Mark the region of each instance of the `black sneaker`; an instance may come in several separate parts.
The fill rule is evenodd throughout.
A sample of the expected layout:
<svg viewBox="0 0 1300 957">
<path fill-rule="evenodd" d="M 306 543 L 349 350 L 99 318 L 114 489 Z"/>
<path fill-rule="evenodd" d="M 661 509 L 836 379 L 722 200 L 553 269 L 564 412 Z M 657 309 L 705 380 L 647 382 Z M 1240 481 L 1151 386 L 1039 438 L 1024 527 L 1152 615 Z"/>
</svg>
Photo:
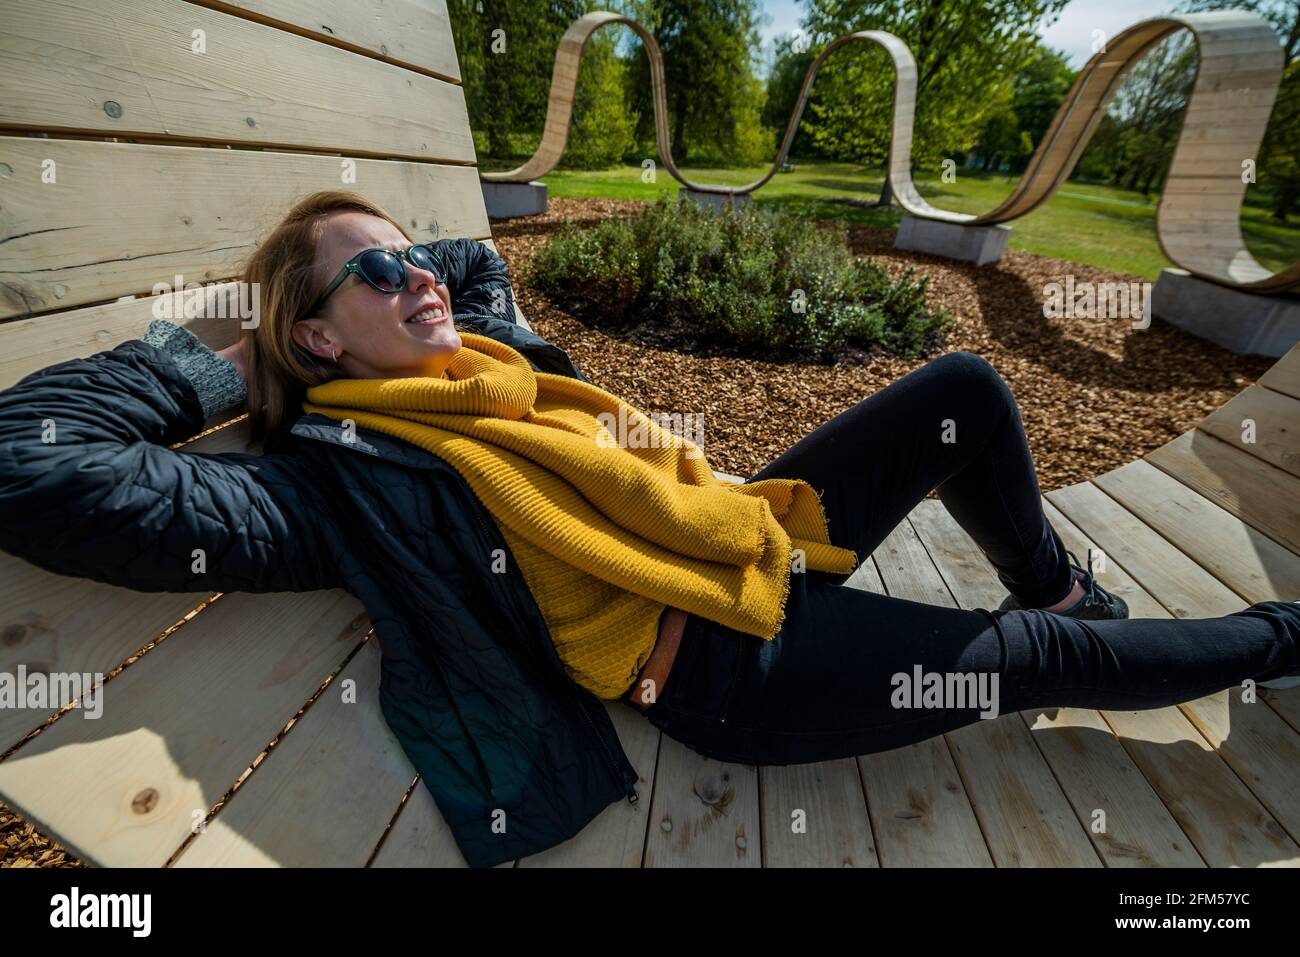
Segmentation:
<svg viewBox="0 0 1300 957">
<path fill-rule="evenodd" d="M 1300 685 L 1300 674 L 1297 675 L 1285 676 L 1270 680 L 1258 682 L 1259 686 L 1268 688 L 1279 689 L 1286 689 L 1293 688 Z M 1296 600 L 1291 603 L 1300 604 L 1300 600 Z"/>
<path fill-rule="evenodd" d="M 1085 593 L 1075 604 L 1053 614 L 1084 620 L 1104 620 L 1125 619 L 1129 617 L 1128 605 L 1121 597 L 1110 594 L 1097 584 L 1091 570 L 1091 552 L 1089 552 L 1087 569 L 1080 566 L 1073 552 L 1067 551 L 1076 579 L 1082 584 Z M 999 606 L 999 610 L 1015 610 L 1024 608 L 1013 596 L 1008 595 Z"/>
</svg>

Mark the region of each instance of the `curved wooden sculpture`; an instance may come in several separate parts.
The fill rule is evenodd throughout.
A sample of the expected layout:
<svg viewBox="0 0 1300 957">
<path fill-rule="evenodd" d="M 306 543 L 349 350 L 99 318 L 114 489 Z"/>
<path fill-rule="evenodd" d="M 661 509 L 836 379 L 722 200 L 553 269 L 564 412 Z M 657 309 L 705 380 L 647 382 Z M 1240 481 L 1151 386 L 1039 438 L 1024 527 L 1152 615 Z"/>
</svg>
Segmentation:
<svg viewBox="0 0 1300 957">
<path fill-rule="evenodd" d="M 970 225 L 998 225 L 1023 216 L 1044 204 L 1072 172 L 1125 77 L 1151 47 L 1182 28 L 1191 31 L 1199 52 L 1197 73 L 1157 214 L 1157 236 L 1167 258 L 1191 273 L 1223 284 L 1266 293 L 1300 287 L 1300 262 L 1274 275 L 1256 260 L 1245 246 L 1238 221 L 1246 187 L 1242 164 L 1257 157 L 1284 67 L 1282 49 L 1269 23 L 1252 13 L 1228 12 L 1170 16 L 1144 21 L 1117 35 L 1081 69 L 1064 102 L 1011 195 L 990 212 L 976 215 L 937 208 L 921 197 L 912 179 L 910 158 L 916 98 L 917 66 L 906 44 L 886 31 L 858 31 L 835 39 L 824 48 L 810 66 L 774 162 L 764 177 L 740 186 L 697 183 L 684 176 L 672 159 L 662 53 L 652 35 L 632 18 L 602 11 L 582 16 L 568 28 L 557 51 L 542 142 L 532 157 L 514 171 L 480 174 L 483 181 L 525 182 L 547 175 L 561 159 L 567 138 L 582 49 L 595 30 L 610 24 L 627 24 L 643 40 L 650 63 L 658 151 L 668 172 L 685 187 L 702 192 L 735 195 L 751 193 L 764 185 L 785 162 L 818 70 L 832 52 L 853 41 L 880 45 L 889 54 L 896 77 L 889 176 L 896 199 L 907 212 L 917 217 Z"/>
</svg>

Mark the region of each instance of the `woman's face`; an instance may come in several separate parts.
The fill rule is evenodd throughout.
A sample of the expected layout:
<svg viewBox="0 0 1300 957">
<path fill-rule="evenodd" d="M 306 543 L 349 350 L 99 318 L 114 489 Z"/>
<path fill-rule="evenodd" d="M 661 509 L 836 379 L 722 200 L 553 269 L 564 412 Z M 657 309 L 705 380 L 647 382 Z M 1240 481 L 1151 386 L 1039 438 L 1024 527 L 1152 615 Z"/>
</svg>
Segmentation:
<svg viewBox="0 0 1300 957">
<path fill-rule="evenodd" d="M 346 277 L 314 315 L 295 323 L 292 334 L 298 345 L 332 363 L 331 348 L 337 353 L 337 364 L 345 377 L 358 378 L 442 377 L 450 358 L 462 347 L 461 339 L 452 322 L 452 307 L 448 286 L 437 282 L 434 274 L 404 261 L 407 274 L 407 288 L 393 295 L 379 292 L 354 273 Z M 317 245 L 316 267 L 320 289 L 325 289 L 345 263 L 364 249 L 379 247 L 398 253 L 412 245 L 395 226 L 382 218 L 355 211 L 342 211 L 325 218 Z"/>
</svg>

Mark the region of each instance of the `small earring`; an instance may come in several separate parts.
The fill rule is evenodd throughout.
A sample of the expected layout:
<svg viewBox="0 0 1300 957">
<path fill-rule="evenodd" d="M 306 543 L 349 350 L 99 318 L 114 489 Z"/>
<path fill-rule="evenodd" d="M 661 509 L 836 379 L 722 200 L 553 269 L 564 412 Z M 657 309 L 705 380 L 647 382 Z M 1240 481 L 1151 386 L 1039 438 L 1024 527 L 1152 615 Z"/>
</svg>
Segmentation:
<svg viewBox="0 0 1300 957">
<path fill-rule="evenodd" d="M 332 346 L 331 352 L 332 356 L 332 360 L 337 364 L 337 358 L 335 349 Z"/>
</svg>

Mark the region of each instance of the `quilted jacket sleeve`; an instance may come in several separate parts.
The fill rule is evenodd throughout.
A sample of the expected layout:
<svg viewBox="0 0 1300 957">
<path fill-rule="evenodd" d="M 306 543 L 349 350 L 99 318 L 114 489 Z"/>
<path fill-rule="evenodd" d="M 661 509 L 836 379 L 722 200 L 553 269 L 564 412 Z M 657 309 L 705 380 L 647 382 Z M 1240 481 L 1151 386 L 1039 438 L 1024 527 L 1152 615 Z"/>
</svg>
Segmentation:
<svg viewBox="0 0 1300 957">
<path fill-rule="evenodd" d="M 127 340 L 110 351 L 59 363 L 30 374 L 0 394 L 0 548 L 50 571 L 146 591 L 303 591 L 340 587 L 338 562 L 341 539 L 325 500 L 293 457 L 236 452 L 198 453 L 168 449 L 201 430 L 205 417 L 243 394 L 231 378 L 234 366 L 192 343 L 159 321 L 151 325 L 147 339 Z"/>
<path fill-rule="evenodd" d="M 494 338 L 520 351 L 537 371 L 570 376 L 585 382 L 591 381 L 563 350 L 516 322 L 513 296 L 507 266 L 502 258 L 481 243 L 470 239 L 449 239 L 433 243 L 433 250 L 444 272 L 452 301 L 453 314 L 459 328 Z"/>
<path fill-rule="evenodd" d="M 507 265 L 501 257 L 478 241 L 467 238 L 438 240 L 432 245 L 435 259 L 442 268 L 451 297 L 453 316 L 458 319 L 468 316 L 495 317 L 511 323 L 516 323 L 514 306 L 515 302 Z"/>
</svg>

